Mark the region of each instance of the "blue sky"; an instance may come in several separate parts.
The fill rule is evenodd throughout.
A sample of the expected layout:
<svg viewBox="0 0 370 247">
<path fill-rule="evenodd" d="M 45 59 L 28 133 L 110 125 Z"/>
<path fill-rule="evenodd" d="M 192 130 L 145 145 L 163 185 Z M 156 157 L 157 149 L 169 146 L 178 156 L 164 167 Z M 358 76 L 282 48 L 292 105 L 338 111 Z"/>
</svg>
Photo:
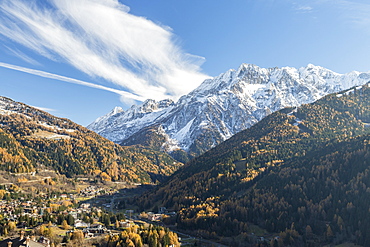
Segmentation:
<svg viewBox="0 0 370 247">
<path fill-rule="evenodd" d="M 2 0 L 0 4 L 0 95 L 43 109 L 57 116 L 68 118 L 84 126 L 119 105 L 125 109 L 148 98 L 161 99 L 169 97 L 175 99 L 195 88 L 206 78 L 216 76 L 232 68 L 237 69 L 241 63 L 252 63 L 262 67 L 302 67 L 310 63 L 325 67 L 339 73 L 354 71 L 370 71 L 370 2 L 362 0 L 231 0 L 119 0 Z"/>
</svg>

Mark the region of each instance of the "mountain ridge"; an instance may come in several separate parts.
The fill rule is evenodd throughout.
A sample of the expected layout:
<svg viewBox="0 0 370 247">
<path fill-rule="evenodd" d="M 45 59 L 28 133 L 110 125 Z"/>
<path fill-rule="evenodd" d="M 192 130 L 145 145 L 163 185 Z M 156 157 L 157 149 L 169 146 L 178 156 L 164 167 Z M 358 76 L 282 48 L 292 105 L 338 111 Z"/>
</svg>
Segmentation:
<svg viewBox="0 0 370 247">
<path fill-rule="evenodd" d="M 153 183 L 163 179 L 171 174 L 183 164 L 177 162 L 165 153 L 138 147 L 122 147 L 100 136 L 94 132 L 67 119 L 56 117 L 48 113 L 25 104 L 17 102 L 5 97 L 0 97 L 0 169 L 14 173 L 34 172 L 40 169 L 51 169 L 68 177 L 83 175 L 100 178 L 107 181 L 124 181 L 128 183 Z"/>
<path fill-rule="evenodd" d="M 340 91 L 354 86 L 363 84 L 370 80 L 370 73 L 363 73 L 354 71 L 346 74 L 339 74 L 319 66 L 310 64 L 299 69 L 289 67 L 265 69 L 251 64 L 243 64 L 236 70 L 230 70 L 214 78 L 205 80 L 200 86 L 188 94 L 183 96 L 176 102 L 169 100 L 156 101 L 148 100 L 138 106 L 133 106 L 125 111 L 99 119 L 90 124 L 88 128 L 113 141 L 125 145 L 127 139 L 132 139 L 144 129 L 150 126 L 158 126 L 163 133 L 162 149 L 170 153 L 179 149 L 184 150 L 193 157 L 201 154 L 237 133 L 253 125 L 269 114 L 285 107 L 299 105 L 312 102 L 328 94 Z"/>
</svg>

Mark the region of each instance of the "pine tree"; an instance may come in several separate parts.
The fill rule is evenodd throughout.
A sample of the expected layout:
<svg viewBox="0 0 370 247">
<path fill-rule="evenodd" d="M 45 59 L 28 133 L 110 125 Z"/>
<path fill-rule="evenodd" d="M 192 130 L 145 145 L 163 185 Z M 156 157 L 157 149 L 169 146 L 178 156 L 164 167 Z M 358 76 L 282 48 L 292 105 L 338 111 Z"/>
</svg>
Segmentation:
<svg viewBox="0 0 370 247">
<path fill-rule="evenodd" d="M 62 225 L 62 229 L 67 230 L 70 228 L 70 227 L 67 222 L 67 220 L 63 220 L 62 224 L 60 225 Z"/>
</svg>

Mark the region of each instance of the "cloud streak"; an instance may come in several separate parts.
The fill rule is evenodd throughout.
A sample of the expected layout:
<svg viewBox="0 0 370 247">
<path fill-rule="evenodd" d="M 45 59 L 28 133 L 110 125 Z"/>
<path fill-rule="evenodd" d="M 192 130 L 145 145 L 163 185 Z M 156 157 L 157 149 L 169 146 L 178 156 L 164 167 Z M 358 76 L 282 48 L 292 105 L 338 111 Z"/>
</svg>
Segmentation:
<svg viewBox="0 0 370 247">
<path fill-rule="evenodd" d="M 341 8 L 343 15 L 350 23 L 354 24 L 358 27 L 363 28 L 365 28 L 365 30 L 370 31 L 369 29 L 370 21 L 370 4 L 368 3 L 363 3 L 355 1 L 344 0 L 340 0 L 340 1 L 334 3 L 338 4 Z"/>
<path fill-rule="evenodd" d="M 9 54 L 11 54 L 19 58 L 28 63 L 39 66 L 42 65 L 34 59 L 28 56 L 19 50 L 17 49 L 13 49 L 9 47 L 5 46 L 7 49 Z"/>
<path fill-rule="evenodd" d="M 313 8 L 313 7 L 306 5 L 302 6 L 300 6 L 296 8 L 297 11 L 305 13 L 309 13 L 312 12 Z"/>
<path fill-rule="evenodd" d="M 115 0 L 49 0 L 42 4 L 38 1 L 30 0 L 14 0 L 0 2 L 0 34 L 52 60 L 65 62 L 93 77 L 100 77 L 142 98 L 162 99 L 168 97 L 176 98 L 190 91 L 200 84 L 207 76 L 200 72 L 201 58 L 187 54 L 176 44 L 170 28 L 159 25 L 142 17 L 135 16 L 129 13 L 129 8 Z"/>
<path fill-rule="evenodd" d="M 133 99 L 133 100 L 142 101 L 146 99 L 142 97 L 125 91 L 124 91 L 96 84 L 89 82 L 84 81 L 55 74 L 38 70 L 27 68 L 0 62 L 0 67 L 6 68 L 26 73 L 42 77 L 56 80 L 71 83 L 89 87 L 107 91 L 115 93 L 126 98 Z"/>
<path fill-rule="evenodd" d="M 298 3 L 295 1 L 292 2 L 295 7 L 295 10 L 302 13 L 311 13 L 315 10 L 319 10 L 320 9 L 326 12 L 328 11 L 330 12 L 334 11 L 336 17 L 340 19 L 346 23 L 354 27 L 361 28 L 366 31 L 370 33 L 369 25 L 370 27 L 370 3 L 365 3 L 365 1 L 341 0 L 305 0 Z"/>
</svg>

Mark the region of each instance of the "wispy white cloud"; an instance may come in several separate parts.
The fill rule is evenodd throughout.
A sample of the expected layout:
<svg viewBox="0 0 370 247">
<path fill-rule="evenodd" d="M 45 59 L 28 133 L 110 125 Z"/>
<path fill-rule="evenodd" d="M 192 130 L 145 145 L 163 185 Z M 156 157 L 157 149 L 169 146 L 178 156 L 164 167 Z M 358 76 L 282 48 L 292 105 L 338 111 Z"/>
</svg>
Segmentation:
<svg viewBox="0 0 370 247">
<path fill-rule="evenodd" d="M 145 100 L 145 98 L 135 94 L 121 90 L 116 89 L 88 82 L 67 77 L 43 71 L 32 69 L 0 62 L 0 67 L 6 68 L 26 73 L 42 77 L 66 82 L 85 86 L 98 89 L 107 91 L 115 93 L 122 97 L 128 98 L 129 99 L 141 101 Z"/>
<path fill-rule="evenodd" d="M 31 64 L 34 65 L 40 66 L 41 64 L 39 62 L 25 54 L 19 50 L 17 49 L 13 49 L 9 47 L 5 46 L 7 50 L 8 50 L 10 54 L 14 55 L 19 58 L 26 62 Z"/>
<path fill-rule="evenodd" d="M 354 27 L 361 28 L 365 31 L 370 32 L 370 2 L 366 1 L 356 0 L 305 0 L 297 2 L 293 0 L 294 9 L 299 12 L 306 13 L 311 13 L 315 11 L 315 10 L 319 10 L 327 12 L 331 12 L 330 15 L 333 15 L 334 18 L 339 18 L 339 20 Z"/>
<path fill-rule="evenodd" d="M 302 6 L 297 6 L 296 9 L 297 11 L 302 12 L 310 12 L 314 9 L 313 8 L 312 6 L 304 5 Z"/>
<path fill-rule="evenodd" d="M 156 24 L 146 18 L 135 16 L 129 13 L 129 8 L 115 0 L 49 0 L 42 4 L 38 1 L 32 0 L 13 0 L 0 2 L 0 34 L 33 50 L 50 59 L 67 62 L 76 68 L 94 77 L 100 77 L 121 87 L 142 98 L 150 98 L 159 99 L 167 97 L 176 98 L 190 91 L 202 82 L 207 76 L 200 72 L 200 65 L 201 58 L 187 54 L 177 45 L 170 28 Z"/>
<path fill-rule="evenodd" d="M 339 0 L 337 1 L 339 2 L 335 2 L 340 9 L 341 9 L 341 13 L 344 18 L 350 23 L 355 25 L 369 32 L 370 30 L 370 2 L 365 3 L 365 1 L 361 2 L 361 1 Z M 333 3 L 334 5 L 334 0 Z"/>
</svg>

